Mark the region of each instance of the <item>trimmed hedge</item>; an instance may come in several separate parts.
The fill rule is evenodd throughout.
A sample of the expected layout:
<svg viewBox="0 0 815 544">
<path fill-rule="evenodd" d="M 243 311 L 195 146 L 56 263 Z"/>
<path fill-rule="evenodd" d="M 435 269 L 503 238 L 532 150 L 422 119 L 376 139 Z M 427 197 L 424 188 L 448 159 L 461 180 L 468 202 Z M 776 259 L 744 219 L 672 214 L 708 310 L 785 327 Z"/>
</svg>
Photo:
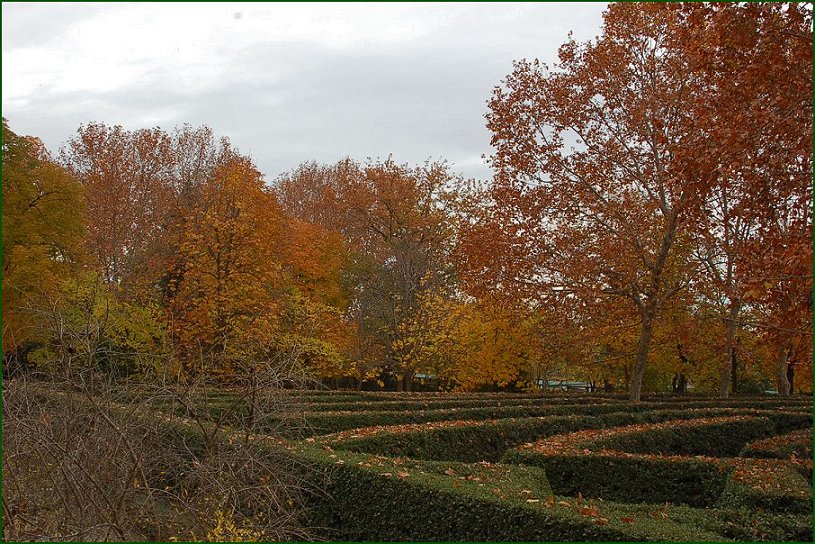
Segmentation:
<svg viewBox="0 0 815 544">
<path fill-rule="evenodd" d="M 559 397 L 511 398 L 461 399 L 427 400 L 419 399 L 413 401 L 398 401 L 386 400 L 351 402 L 340 402 L 308 404 L 309 412 L 345 412 L 350 411 L 354 412 L 377 411 L 385 412 L 390 411 L 421 410 L 441 410 L 457 408 L 480 408 L 526 406 L 554 406 L 575 403 L 575 399 Z M 612 399 L 592 399 L 593 404 L 613 405 L 622 403 L 622 400 Z"/>
<path fill-rule="evenodd" d="M 318 440 L 328 442 L 335 448 L 361 452 L 393 456 L 405 456 L 420 459 L 452 460 L 465 462 L 494 461 L 500 460 L 506 450 L 522 443 L 534 441 L 540 438 L 588 429 L 598 429 L 638 423 L 654 423 L 674 419 L 687 419 L 733 415 L 733 409 L 705 409 L 701 410 L 662 410 L 638 413 L 616 412 L 593 416 L 550 416 L 539 418 L 508 419 L 462 422 L 445 422 L 389 428 L 379 427 L 344 432 L 337 436 L 323 436 Z M 812 414 L 793 414 L 753 410 L 737 413 L 768 417 L 775 423 L 776 429 L 807 425 L 812 421 Z"/>
<path fill-rule="evenodd" d="M 747 444 L 741 453 L 741 457 L 769 458 L 788 459 L 792 457 L 800 459 L 811 459 L 813 454 L 813 430 L 811 427 L 806 429 L 802 429 L 772 437 L 759 440 Z"/>
<path fill-rule="evenodd" d="M 794 513 L 812 513 L 812 485 L 791 466 L 782 462 L 750 461 L 732 471 L 719 502 L 721 506 L 728 507 L 732 506 Z"/>
<path fill-rule="evenodd" d="M 644 429 L 643 431 L 619 434 L 592 442 L 590 447 L 632 453 L 648 453 L 670 455 L 700 455 L 716 457 L 737 456 L 747 443 L 758 438 L 770 436 L 775 432 L 776 425 L 767 418 L 755 418 L 733 421 L 726 421 L 695 426 L 687 425 L 675 425 L 659 428 Z"/>
<path fill-rule="evenodd" d="M 711 511 L 714 522 L 714 527 L 726 537 L 742 541 L 759 541 L 780 542 L 784 541 L 797 542 L 813 542 L 813 527 L 811 513 L 803 514 L 785 514 L 762 511 L 754 509 L 719 509 Z"/>
<path fill-rule="evenodd" d="M 670 502 L 700 507 L 708 507 L 716 504 L 728 481 L 728 473 L 716 464 L 692 458 L 683 459 L 635 456 L 589 455 L 546 455 L 510 450 L 502 461 L 508 463 L 520 463 L 543 468 L 555 493 L 573 496 L 579 495 L 623 502 L 660 503 Z"/>
<path fill-rule="evenodd" d="M 514 406 L 449 409 L 445 410 L 429 410 L 338 412 L 316 412 L 306 413 L 306 417 L 312 427 L 311 435 L 329 434 L 345 430 L 381 425 L 391 425 L 456 420 L 475 420 L 498 419 L 518 417 L 538 417 L 556 415 L 600 415 L 608 413 L 609 404 L 567 404 L 554 406 Z M 738 401 L 726 402 L 707 400 L 684 403 L 671 403 L 671 409 L 684 410 L 699 408 L 721 408 L 764 409 L 777 407 L 777 403 L 767 403 L 763 401 Z M 644 412 L 664 408 L 664 403 L 641 402 L 613 404 L 615 410 L 631 412 Z"/>
<path fill-rule="evenodd" d="M 707 458 L 700 455 L 729 455 L 740 450 L 751 437 L 772 432 L 775 426 L 768 418 L 735 417 L 707 421 L 667 422 L 661 424 L 626 427 L 595 432 L 587 431 L 556 437 L 507 452 L 503 462 L 516 462 L 544 468 L 556 493 L 641 502 L 673 502 L 709 508 L 720 501 L 723 506 L 753 507 L 800 512 L 811 510 L 811 491 L 806 491 L 807 482 L 791 466 L 767 462 L 761 464 L 740 459 L 723 459 Z M 666 455 L 643 455 L 656 451 Z"/>
<path fill-rule="evenodd" d="M 547 500 L 524 492 L 523 475 L 516 472 L 519 467 L 509 468 L 509 480 L 501 483 L 463 480 L 457 475 L 462 466 L 454 463 L 410 462 L 408 476 L 400 477 L 397 472 L 403 465 L 393 466 L 386 459 L 347 452 L 334 453 L 333 463 L 326 460 L 324 450 L 303 450 L 303 455 L 331 471 L 328 496 L 316 497 L 310 511 L 309 525 L 328 528 L 327 538 L 343 540 L 542 541 L 660 541 L 669 540 L 722 541 L 722 535 L 700 528 L 712 525 L 704 511 L 669 507 L 667 517 L 649 515 L 638 506 L 591 502 L 552 497 Z M 440 476 L 424 469 L 431 466 L 447 466 L 452 474 Z M 379 466 L 371 459 L 384 461 Z"/>
</svg>

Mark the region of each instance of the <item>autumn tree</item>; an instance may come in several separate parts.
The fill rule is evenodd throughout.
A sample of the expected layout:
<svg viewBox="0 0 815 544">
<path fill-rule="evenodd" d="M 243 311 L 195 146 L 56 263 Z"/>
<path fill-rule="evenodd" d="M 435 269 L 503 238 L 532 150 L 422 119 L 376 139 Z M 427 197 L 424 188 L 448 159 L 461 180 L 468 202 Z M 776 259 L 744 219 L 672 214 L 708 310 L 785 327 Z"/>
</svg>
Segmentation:
<svg viewBox="0 0 815 544">
<path fill-rule="evenodd" d="M 2 337 L 4 353 L 20 349 L 36 339 L 37 317 L 26 310 L 44 304 L 48 297 L 58 292 L 62 283 L 71 276 L 80 272 L 85 215 L 82 187 L 72 176 L 52 160 L 38 139 L 15 135 L 3 118 L 2 129 L 2 212 L 3 328 Z"/>
<path fill-rule="evenodd" d="M 130 132 L 119 126 L 109 127 L 101 123 L 92 123 L 81 127 L 62 151 L 62 161 L 68 169 L 82 184 L 85 190 L 88 220 L 88 249 L 101 268 L 107 282 L 128 288 L 139 279 L 139 270 L 145 266 L 149 247 L 162 243 L 162 236 L 168 226 L 169 206 L 171 202 L 172 148 L 170 136 L 159 129 L 146 129 Z"/>
<path fill-rule="evenodd" d="M 736 334 L 743 326 L 756 326 L 741 317 L 746 306 L 791 304 L 803 319 L 793 317 L 794 311 L 779 322 L 780 314 L 773 320 L 760 324 L 766 331 L 783 329 L 810 330 L 805 316 L 812 313 L 807 300 L 811 297 L 812 123 L 812 9 L 800 4 L 764 3 L 737 4 L 715 3 L 685 7 L 682 27 L 674 36 L 674 45 L 684 51 L 694 69 L 702 75 L 705 99 L 692 101 L 693 114 L 688 120 L 689 134 L 695 143 L 675 150 L 676 160 L 713 173 L 711 188 L 703 205 L 705 213 L 699 215 L 700 260 L 705 263 L 709 298 L 718 305 L 725 328 L 720 393 L 726 397 L 729 386 L 736 391 Z M 770 292 L 786 301 L 774 300 Z M 800 295 L 789 298 L 796 289 Z"/>
<path fill-rule="evenodd" d="M 334 164 L 326 165 L 313 162 L 303 163 L 292 171 L 281 175 L 275 182 L 275 190 L 281 205 L 289 216 L 341 233 L 346 244 L 352 241 L 356 247 L 358 240 L 354 233 L 354 219 L 347 214 L 346 204 L 342 201 L 354 179 L 362 175 L 362 166 L 352 159 L 344 159 Z"/>
<path fill-rule="evenodd" d="M 491 159 L 496 175 L 490 195 L 494 203 L 483 225 L 471 231 L 469 268 L 500 289 L 517 290 L 532 302 L 568 294 L 589 301 L 604 297 L 624 297 L 639 314 L 640 328 L 629 387 L 630 398 L 639 400 L 655 325 L 663 306 L 688 284 L 686 223 L 698 203 L 700 173 L 678 169 L 671 153 L 684 142 L 683 119 L 689 115 L 687 104 L 696 98 L 697 80 L 683 56 L 666 42 L 680 14 L 676 6 L 660 4 L 636 5 L 612 4 L 604 17 L 603 34 L 595 41 L 581 45 L 570 39 L 559 51 L 560 63 L 551 69 L 537 61 L 516 63 L 514 71 L 495 92 L 487 116 L 495 152 Z M 504 245 L 499 261 L 494 247 Z"/>
<path fill-rule="evenodd" d="M 249 159 L 236 156 L 232 161 L 217 168 L 212 178 L 204 183 L 199 200 L 185 221 L 177 260 L 169 286 L 171 323 L 188 365 L 197 358 L 215 363 L 215 370 L 224 370 L 225 361 L 239 358 L 267 344 L 275 331 L 277 302 L 282 276 L 280 260 L 283 222 L 281 211 L 274 196 L 265 186 L 261 176 Z"/>
<path fill-rule="evenodd" d="M 178 246 L 181 227 L 188 211 L 200 197 L 200 191 L 206 180 L 211 179 L 216 168 L 234 154 L 227 139 L 216 140 L 210 128 L 184 125 L 169 132 L 156 128 L 129 131 L 120 126 L 109 126 L 103 123 L 92 123 L 79 127 L 76 135 L 61 150 L 61 161 L 80 181 L 86 190 L 88 211 L 88 249 L 102 269 L 107 282 L 120 290 L 120 294 L 134 300 L 154 302 L 160 300 L 161 285 L 166 282 L 166 271 Z"/>
<path fill-rule="evenodd" d="M 297 358 L 308 368 L 321 377 L 336 379 L 357 374 L 352 353 L 355 340 L 355 328 L 346 315 L 350 294 L 343 275 L 349 257 L 340 232 L 293 217 L 286 217 L 283 237 L 281 262 L 287 287 L 282 297 L 281 348 L 297 354 Z"/>
<path fill-rule="evenodd" d="M 430 164 L 420 167 L 401 165 L 389 160 L 361 165 L 347 159 L 332 166 L 306 164 L 279 179 L 276 185 L 284 209 L 293 216 L 340 233 L 349 253 L 344 275 L 350 290 L 348 314 L 356 324 L 359 356 L 382 358 L 386 372 L 397 378 L 399 388 L 409 388 L 416 369 L 414 353 L 421 352 L 427 320 L 422 317 L 420 300 L 430 292 L 446 294 L 451 287 L 451 254 L 455 219 L 450 212 L 451 190 L 458 181 L 443 164 Z"/>
</svg>

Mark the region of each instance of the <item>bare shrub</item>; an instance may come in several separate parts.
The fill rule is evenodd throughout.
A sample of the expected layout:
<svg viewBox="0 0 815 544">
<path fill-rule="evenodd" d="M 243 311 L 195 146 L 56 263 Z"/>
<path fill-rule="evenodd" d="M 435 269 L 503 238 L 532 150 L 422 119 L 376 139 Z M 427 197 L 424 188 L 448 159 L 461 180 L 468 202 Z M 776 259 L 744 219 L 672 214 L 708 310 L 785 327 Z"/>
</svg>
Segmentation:
<svg viewBox="0 0 815 544">
<path fill-rule="evenodd" d="M 305 494 L 312 492 L 310 470 L 289 454 L 281 434 L 296 434 L 303 418 L 293 395 L 286 394 L 281 385 L 292 385 L 292 375 L 283 363 L 255 366 L 228 388 L 201 381 L 179 385 L 112 382 L 110 376 L 87 369 L 69 374 L 74 379 L 24 376 L 3 383 L 3 538 L 14 540 L 185 540 L 224 539 L 234 529 L 233 539 L 306 540 L 310 534 L 298 522 Z"/>
</svg>

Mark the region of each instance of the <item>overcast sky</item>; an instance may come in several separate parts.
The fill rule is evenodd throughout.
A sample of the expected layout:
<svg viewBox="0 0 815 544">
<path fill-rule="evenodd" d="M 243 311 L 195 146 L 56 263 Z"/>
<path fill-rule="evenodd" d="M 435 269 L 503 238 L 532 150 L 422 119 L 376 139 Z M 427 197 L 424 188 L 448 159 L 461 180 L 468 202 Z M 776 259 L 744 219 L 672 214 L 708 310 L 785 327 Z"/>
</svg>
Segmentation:
<svg viewBox="0 0 815 544">
<path fill-rule="evenodd" d="M 242 152 L 250 154 L 269 180 L 307 160 L 333 162 L 346 156 L 361 160 L 392 155 L 397 162 L 417 163 L 443 158 L 453 164 L 453 170 L 469 177 L 486 178 L 491 175 L 481 156 L 491 152 L 484 117 L 491 90 L 512 70 L 512 60 L 535 57 L 550 63 L 571 30 L 579 41 L 598 35 L 604 3 L 482 4 L 188 4 L 46 4 L 2 3 L 2 112 L 16 133 L 38 136 L 54 152 L 84 123 L 98 121 L 131 129 L 159 126 L 168 129 L 182 123 L 210 125 L 218 135 L 227 135 Z"/>
</svg>

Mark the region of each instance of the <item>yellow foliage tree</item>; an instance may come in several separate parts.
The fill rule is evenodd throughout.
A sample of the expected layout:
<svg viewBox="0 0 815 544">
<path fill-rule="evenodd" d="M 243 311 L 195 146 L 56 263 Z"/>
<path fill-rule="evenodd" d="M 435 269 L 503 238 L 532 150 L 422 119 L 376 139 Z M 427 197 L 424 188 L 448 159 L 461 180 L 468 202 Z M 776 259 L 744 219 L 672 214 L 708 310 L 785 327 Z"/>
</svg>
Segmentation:
<svg viewBox="0 0 815 544">
<path fill-rule="evenodd" d="M 2 338 L 4 352 L 9 352 L 37 339 L 34 335 L 37 328 L 37 322 L 26 308 L 40 305 L 43 298 L 59 289 L 62 280 L 77 270 L 84 232 L 84 207 L 81 186 L 63 169 L 51 161 L 41 143 L 33 138 L 20 137 L 11 131 L 3 118 L 2 127 L 2 247 L 3 287 L 2 304 L 3 329 Z"/>
</svg>

